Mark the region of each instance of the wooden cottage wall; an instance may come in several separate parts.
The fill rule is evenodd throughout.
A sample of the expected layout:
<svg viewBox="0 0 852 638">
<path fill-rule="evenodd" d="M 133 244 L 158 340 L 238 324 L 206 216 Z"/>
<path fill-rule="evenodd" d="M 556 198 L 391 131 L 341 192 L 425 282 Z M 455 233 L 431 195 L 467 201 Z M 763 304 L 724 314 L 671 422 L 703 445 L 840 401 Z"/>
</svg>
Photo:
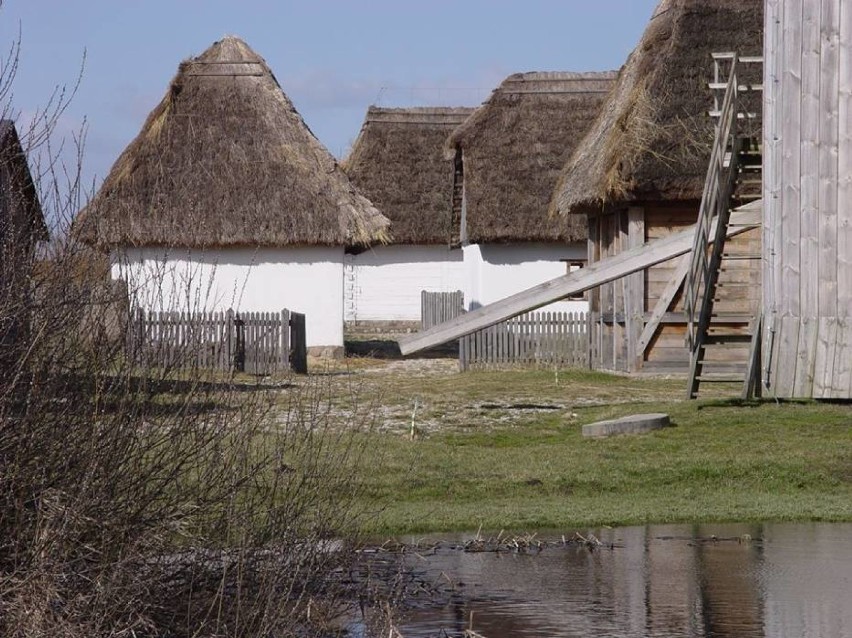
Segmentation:
<svg viewBox="0 0 852 638">
<path fill-rule="evenodd" d="M 668 373 L 673 372 L 684 372 L 688 370 L 689 358 L 685 343 L 686 326 L 682 300 L 682 286 L 663 316 L 658 327 L 645 352 L 645 369 L 650 372 Z M 699 204 L 695 202 L 675 202 L 673 203 L 654 203 L 646 206 L 646 216 L 647 240 L 651 241 L 664 238 L 695 223 L 698 213 Z M 655 265 L 646 271 L 647 283 L 647 307 L 652 310 L 666 290 L 679 265 L 681 257 Z"/>
<path fill-rule="evenodd" d="M 765 49 L 764 210 L 764 301 L 765 325 L 763 369 L 767 394 L 782 397 L 852 398 L 852 4 L 843 0 L 767 0 Z"/>
<path fill-rule="evenodd" d="M 663 314 L 646 347 L 639 340 L 660 299 L 668 294 L 682 257 L 653 265 L 644 271 L 601 286 L 593 291 L 590 298 L 590 310 L 592 314 L 592 354 L 593 368 L 631 372 L 641 370 L 657 373 L 682 373 L 688 371 L 689 357 L 685 344 L 686 324 L 681 285 Z M 661 239 L 695 224 L 700 204 L 696 201 L 652 202 L 589 217 L 589 262 L 596 262 L 643 243 Z M 715 314 L 730 316 L 727 322 L 714 320 L 714 328 L 724 326 L 726 330 L 746 330 L 750 319 L 758 312 L 760 301 L 760 261 L 734 258 L 725 260 L 720 275 Z M 747 232 L 730 239 L 726 245 L 726 253 L 744 256 L 760 253 L 760 231 Z M 729 359 L 732 365 L 745 359 L 748 347 L 747 342 L 741 351 L 731 348 L 713 355 Z"/>
<path fill-rule="evenodd" d="M 622 371 L 630 370 L 627 359 L 626 320 L 625 300 L 632 296 L 625 294 L 628 277 L 604 284 L 592 290 L 590 297 L 592 355 L 592 367 L 598 369 Z M 628 244 L 628 219 L 626 210 L 620 210 L 613 212 L 589 217 L 589 264 L 604 260 L 625 250 Z"/>
</svg>

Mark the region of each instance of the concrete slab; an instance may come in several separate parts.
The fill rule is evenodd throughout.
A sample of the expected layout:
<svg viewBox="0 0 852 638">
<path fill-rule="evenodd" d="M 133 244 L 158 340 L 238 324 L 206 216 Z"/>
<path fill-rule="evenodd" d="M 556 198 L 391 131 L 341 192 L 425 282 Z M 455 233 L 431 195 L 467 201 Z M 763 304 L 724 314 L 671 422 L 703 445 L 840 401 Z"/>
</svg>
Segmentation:
<svg viewBox="0 0 852 638">
<path fill-rule="evenodd" d="M 582 433 L 584 437 L 599 438 L 622 434 L 639 434 L 663 428 L 671 424 L 669 415 L 660 413 L 643 414 L 633 415 L 617 419 L 602 421 L 582 426 Z"/>
</svg>

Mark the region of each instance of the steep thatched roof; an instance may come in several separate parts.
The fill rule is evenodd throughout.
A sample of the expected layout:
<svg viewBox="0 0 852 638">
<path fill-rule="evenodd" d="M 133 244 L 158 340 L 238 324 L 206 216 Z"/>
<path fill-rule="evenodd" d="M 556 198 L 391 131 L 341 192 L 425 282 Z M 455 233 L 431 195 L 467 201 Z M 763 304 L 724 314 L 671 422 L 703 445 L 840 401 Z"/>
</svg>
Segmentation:
<svg viewBox="0 0 852 638">
<path fill-rule="evenodd" d="M 637 200 L 691 200 L 701 198 L 714 133 L 712 120 L 708 115 L 711 99 L 708 84 L 712 76 L 711 52 L 736 51 L 743 55 L 762 55 L 763 0 L 661 0 L 638 45 L 621 71 L 611 95 L 588 134 L 566 165 L 555 193 L 554 202 L 560 213 L 581 212 L 610 203 Z M 759 120 L 749 125 L 759 134 L 760 124 Z M 760 82 L 759 71 L 752 67 L 757 76 L 745 79 Z"/>
<path fill-rule="evenodd" d="M 84 238 L 100 245 L 156 245 L 202 247 L 225 246 L 340 245 L 383 240 L 388 222 L 368 200 L 356 191 L 327 149 L 315 138 L 279 85 L 265 61 L 238 37 L 225 37 L 199 56 L 182 63 L 163 100 L 149 115 L 140 132 L 115 163 L 94 200 L 80 215 L 77 228 Z"/>
<path fill-rule="evenodd" d="M 490 97 L 450 138 L 449 146 L 463 151 L 467 239 L 473 242 L 543 241 L 573 241 L 586 239 L 586 226 L 577 221 L 548 217 L 548 206 L 560 171 L 594 119 L 614 80 L 615 72 L 581 73 L 553 72 L 532 72 L 509 75 Z"/>
<path fill-rule="evenodd" d="M 452 205 L 454 162 L 444 155 L 444 145 L 450 133 L 473 112 L 473 108 L 461 107 L 380 108 L 370 107 L 359 135 L 343 166 L 352 181 L 391 221 L 390 230 L 394 243 L 449 244 L 452 240 Z"/>
<path fill-rule="evenodd" d="M 25 153 L 22 147 L 14 122 L 3 118 L 0 122 L 0 240 L 8 250 L 9 245 L 26 244 L 27 249 L 31 248 L 37 240 L 48 240 L 48 233 L 38 195 L 34 184 Z"/>
</svg>

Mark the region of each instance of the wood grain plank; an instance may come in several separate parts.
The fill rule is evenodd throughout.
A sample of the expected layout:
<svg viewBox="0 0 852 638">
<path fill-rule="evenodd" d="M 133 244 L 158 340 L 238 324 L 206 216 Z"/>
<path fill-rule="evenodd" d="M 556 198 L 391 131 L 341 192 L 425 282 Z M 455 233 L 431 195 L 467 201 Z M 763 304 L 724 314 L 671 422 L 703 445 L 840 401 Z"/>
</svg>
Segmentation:
<svg viewBox="0 0 852 638">
<path fill-rule="evenodd" d="M 841 317 L 837 323 L 835 358 L 831 382 L 831 398 L 849 398 L 852 394 L 852 317 Z"/>
<path fill-rule="evenodd" d="M 811 316 L 801 317 L 796 355 L 796 368 L 792 397 L 812 397 L 814 390 L 814 370 L 817 336 L 819 325 L 818 318 Z"/>
<path fill-rule="evenodd" d="M 801 237 L 801 187 L 802 169 L 801 165 L 802 97 L 802 3 L 793 11 L 795 3 L 787 2 L 785 6 L 781 55 L 783 67 L 781 77 L 782 93 L 781 146 L 782 165 L 781 170 L 781 221 L 779 231 L 783 240 L 780 256 L 781 268 L 780 290 L 777 302 L 782 316 L 801 317 L 800 291 L 801 271 L 800 241 Z M 797 358 L 796 351 L 781 350 L 777 364 L 795 365 Z"/>
<path fill-rule="evenodd" d="M 690 266 L 690 255 L 686 254 L 679 259 L 673 275 L 664 289 L 661 293 L 653 310 L 643 329 L 638 341 L 639 356 L 644 356 L 653 336 L 657 329 L 663 316 L 667 313 L 675 297 L 682 286 Z"/>
<path fill-rule="evenodd" d="M 820 250 L 819 241 L 820 220 L 819 215 L 820 119 L 822 115 L 820 95 L 821 82 L 820 61 L 821 35 L 820 31 L 821 3 L 817 0 L 802 3 L 801 83 L 800 164 L 800 217 L 801 221 L 799 238 L 800 280 L 800 316 L 816 318 L 819 307 L 819 290 L 821 285 L 818 266 Z M 809 350 L 804 361 L 807 371 L 813 368 L 815 348 Z M 807 322 L 806 334 L 816 333 L 816 322 Z M 808 372 L 802 378 L 808 378 Z"/>
<path fill-rule="evenodd" d="M 837 242 L 838 273 L 837 280 L 837 292 L 838 316 L 852 319 L 852 123 L 852 54 L 852 4 L 846 1 L 840 3 L 839 23 L 838 68 L 838 143 L 837 218 L 838 235 Z"/>
<path fill-rule="evenodd" d="M 799 337 L 800 317 L 785 315 L 780 318 L 780 325 L 778 337 L 777 358 L 773 359 L 776 371 L 773 395 L 779 398 L 788 398 L 794 396 L 794 389 L 797 366 L 795 360 L 798 347 Z M 786 360 L 782 360 L 782 353 L 792 353 Z"/>
</svg>

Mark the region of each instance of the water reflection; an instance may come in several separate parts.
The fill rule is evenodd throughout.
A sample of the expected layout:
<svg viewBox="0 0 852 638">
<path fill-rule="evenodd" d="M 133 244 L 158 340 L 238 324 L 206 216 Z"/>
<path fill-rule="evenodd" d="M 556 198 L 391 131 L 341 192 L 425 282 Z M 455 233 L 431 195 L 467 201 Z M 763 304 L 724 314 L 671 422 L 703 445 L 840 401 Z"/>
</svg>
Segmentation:
<svg viewBox="0 0 852 638">
<path fill-rule="evenodd" d="M 549 547 L 537 555 L 481 553 L 469 554 L 445 548 L 415 563 L 430 579 L 449 579 L 455 584 L 449 603 L 408 612 L 400 628 L 406 638 L 460 634 L 470 626 L 488 638 L 609 636 L 614 637 L 705 637 L 732 638 L 767 637 L 834 638 L 852 635 L 852 524 L 767 524 L 757 525 L 656 526 L 601 530 L 595 534 L 605 543 L 616 543 L 618 547 L 591 552 L 578 546 Z M 458 541 L 470 538 L 458 536 L 446 539 Z"/>
</svg>

